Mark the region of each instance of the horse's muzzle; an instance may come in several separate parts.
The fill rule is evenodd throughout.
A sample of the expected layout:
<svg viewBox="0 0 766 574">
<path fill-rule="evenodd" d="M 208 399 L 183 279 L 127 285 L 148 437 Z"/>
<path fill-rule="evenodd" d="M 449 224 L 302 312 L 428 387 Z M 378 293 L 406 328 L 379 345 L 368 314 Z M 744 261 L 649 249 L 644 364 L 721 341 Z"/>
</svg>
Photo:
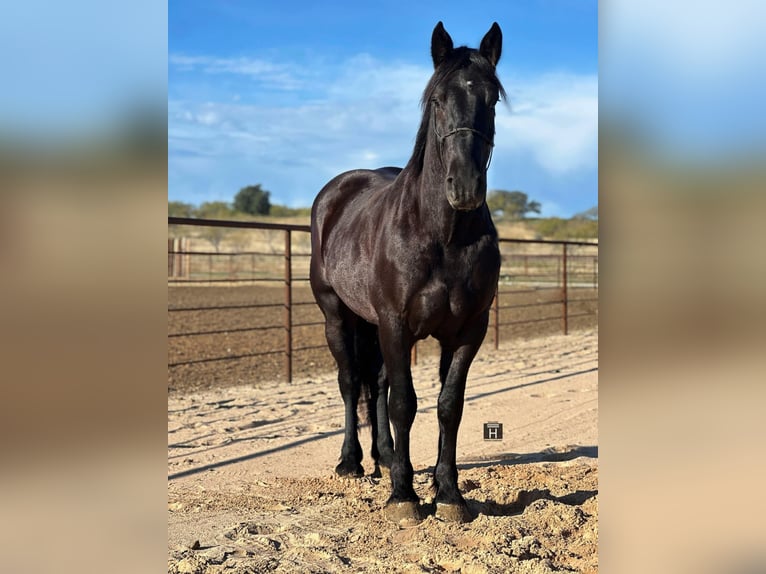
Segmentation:
<svg viewBox="0 0 766 574">
<path fill-rule="evenodd" d="M 446 197 L 450 205 L 454 210 L 461 211 L 471 211 L 477 209 L 484 203 L 486 195 L 486 185 L 482 185 L 483 182 L 472 182 L 467 185 L 457 181 L 451 177 L 446 178 Z"/>
</svg>

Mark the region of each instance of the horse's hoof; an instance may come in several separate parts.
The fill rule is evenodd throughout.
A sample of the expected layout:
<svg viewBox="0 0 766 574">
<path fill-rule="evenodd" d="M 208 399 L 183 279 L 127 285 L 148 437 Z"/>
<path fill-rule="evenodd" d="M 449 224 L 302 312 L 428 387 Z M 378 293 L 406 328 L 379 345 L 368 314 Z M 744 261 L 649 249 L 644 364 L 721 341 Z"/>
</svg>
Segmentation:
<svg viewBox="0 0 766 574">
<path fill-rule="evenodd" d="M 387 519 L 403 527 L 418 525 L 421 519 L 417 503 L 413 501 L 404 501 L 402 502 L 393 502 L 386 505 L 384 509 L 385 515 Z"/>
<path fill-rule="evenodd" d="M 472 518 L 465 504 L 443 503 L 438 503 L 437 501 L 435 516 L 440 519 L 447 521 L 461 523 L 471 522 Z"/>
<path fill-rule="evenodd" d="M 364 476 L 364 471 L 362 466 L 358 464 L 352 463 L 346 463 L 342 462 L 336 466 L 335 471 L 338 476 L 343 477 L 354 478 L 358 478 Z"/>
</svg>

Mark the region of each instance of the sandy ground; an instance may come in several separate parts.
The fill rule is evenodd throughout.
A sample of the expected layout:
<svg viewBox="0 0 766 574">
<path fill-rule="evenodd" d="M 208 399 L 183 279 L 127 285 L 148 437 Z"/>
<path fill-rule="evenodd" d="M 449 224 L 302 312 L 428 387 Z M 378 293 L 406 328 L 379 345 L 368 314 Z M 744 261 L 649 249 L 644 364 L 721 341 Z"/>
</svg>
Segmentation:
<svg viewBox="0 0 766 574">
<path fill-rule="evenodd" d="M 560 572 L 597 572 L 598 334 L 594 329 L 503 344 L 498 352 L 485 345 L 471 368 L 458 444 L 459 483 L 475 519 L 466 525 L 444 522 L 434 517 L 430 486 L 438 436 L 435 407 L 438 394 L 436 358 L 423 357 L 413 371 L 419 409 L 413 429 L 411 450 L 416 486 L 426 517 L 418 526 L 403 528 L 385 520 L 381 510 L 389 493 L 389 480 L 370 477 L 369 428 L 361 429 L 366 478 L 341 480 L 333 475 L 342 440 L 343 409 L 333 372 L 288 384 L 263 383 L 171 395 L 168 400 L 168 572 Z M 484 422 L 503 422 L 502 441 L 484 441 Z"/>
</svg>

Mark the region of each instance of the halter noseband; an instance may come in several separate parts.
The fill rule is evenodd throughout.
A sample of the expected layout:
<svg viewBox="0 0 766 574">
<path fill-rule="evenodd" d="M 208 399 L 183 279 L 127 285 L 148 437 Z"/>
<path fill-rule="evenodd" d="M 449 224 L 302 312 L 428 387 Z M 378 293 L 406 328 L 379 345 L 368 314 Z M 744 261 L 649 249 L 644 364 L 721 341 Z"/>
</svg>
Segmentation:
<svg viewBox="0 0 766 574">
<path fill-rule="evenodd" d="M 492 139 L 491 139 L 481 132 L 475 129 L 467 127 L 462 127 L 456 128 L 450 131 L 443 135 L 439 134 L 434 121 L 434 132 L 442 141 L 448 137 L 456 134 L 460 132 L 469 132 L 473 133 L 477 135 L 487 143 L 490 147 L 494 147 L 494 143 Z"/>
<path fill-rule="evenodd" d="M 458 127 L 444 134 L 440 134 L 437 129 L 434 115 L 432 114 L 432 123 L 434 132 L 438 139 L 437 139 L 439 147 L 439 154 L 440 160 L 442 160 L 441 145 L 444 140 L 449 137 L 461 132 L 469 132 L 478 136 L 487 143 L 490 149 L 485 171 L 488 170 L 491 162 L 494 145 L 493 138 L 489 138 L 483 133 L 475 129 L 468 127 Z"/>
</svg>

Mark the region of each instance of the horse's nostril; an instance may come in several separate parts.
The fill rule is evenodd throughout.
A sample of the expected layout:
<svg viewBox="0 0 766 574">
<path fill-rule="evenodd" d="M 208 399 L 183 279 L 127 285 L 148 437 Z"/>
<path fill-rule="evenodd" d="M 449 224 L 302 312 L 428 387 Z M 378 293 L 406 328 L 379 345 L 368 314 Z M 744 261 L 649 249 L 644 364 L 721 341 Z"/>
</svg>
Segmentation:
<svg viewBox="0 0 766 574">
<path fill-rule="evenodd" d="M 447 177 L 446 181 L 448 185 L 452 185 L 453 184 L 453 180 L 454 178 L 450 176 L 451 177 Z"/>
</svg>

